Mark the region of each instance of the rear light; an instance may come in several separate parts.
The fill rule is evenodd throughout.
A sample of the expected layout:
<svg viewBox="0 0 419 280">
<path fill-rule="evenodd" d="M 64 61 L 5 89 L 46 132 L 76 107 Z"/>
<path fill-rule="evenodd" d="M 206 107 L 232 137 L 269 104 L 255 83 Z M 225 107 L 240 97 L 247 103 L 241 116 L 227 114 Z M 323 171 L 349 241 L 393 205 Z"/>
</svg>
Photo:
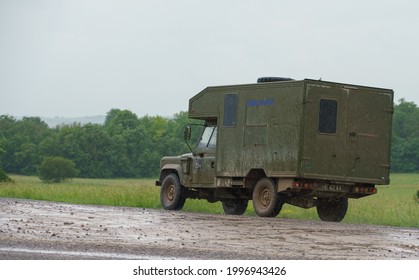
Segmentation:
<svg viewBox="0 0 419 280">
<path fill-rule="evenodd" d="M 368 187 L 360 186 L 356 186 L 354 189 L 354 193 L 359 194 L 375 194 L 377 193 L 377 189 L 374 187 Z"/>
<path fill-rule="evenodd" d="M 293 181 L 292 186 L 293 187 L 298 188 L 302 187 L 302 183 L 298 181 Z"/>
<path fill-rule="evenodd" d="M 292 187 L 297 188 L 309 189 L 313 189 L 313 184 L 308 182 L 293 181 L 292 186 Z"/>
</svg>

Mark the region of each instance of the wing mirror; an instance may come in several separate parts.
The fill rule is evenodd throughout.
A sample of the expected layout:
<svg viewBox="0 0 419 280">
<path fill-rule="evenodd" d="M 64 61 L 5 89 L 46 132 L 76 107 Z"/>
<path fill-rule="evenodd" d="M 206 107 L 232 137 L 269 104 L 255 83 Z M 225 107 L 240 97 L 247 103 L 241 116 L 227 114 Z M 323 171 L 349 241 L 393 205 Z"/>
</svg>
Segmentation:
<svg viewBox="0 0 419 280">
<path fill-rule="evenodd" d="M 184 132 L 184 139 L 185 141 L 189 141 L 191 137 L 191 126 L 187 125 L 186 127 L 185 125 Z"/>
</svg>

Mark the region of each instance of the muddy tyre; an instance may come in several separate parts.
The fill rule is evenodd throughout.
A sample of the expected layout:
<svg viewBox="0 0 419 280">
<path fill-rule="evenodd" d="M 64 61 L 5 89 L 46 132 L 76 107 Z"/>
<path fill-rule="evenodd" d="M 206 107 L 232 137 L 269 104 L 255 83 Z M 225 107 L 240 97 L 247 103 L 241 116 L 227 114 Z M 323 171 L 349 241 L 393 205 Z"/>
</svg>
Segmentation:
<svg viewBox="0 0 419 280">
<path fill-rule="evenodd" d="M 182 186 L 179 181 L 178 176 L 174 174 L 170 174 L 166 176 L 162 183 L 162 186 L 160 192 L 160 200 L 162 205 L 165 210 L 178 210 L 182 209 L 186 200 L 184 192 L 185 192 Z"/>
<path fill-rule="evenodd" d="M 247 208 L 248 204 L 248 200 L 246 199 L 228 199 L 230 200 L 226 200 L 222 201 L 223 211 L 224 209 L 225 214 L 232 215 L 243 215 L 245 212 Z"/>
<path fill-rule="evenodd" d="M 277 194 L 274 181 L 268 178 L 262 178 L 257 182 L 253 191 L 252 200 L 253 198 L 253 207 L 257 215 L 263 217 L 274 217 L 278 215 L 281 210 L 284 203 L 282 201 L 279 195 Z"/>
<path fill-rule="evenodd" d="M 348 197 L 341 197 L 339 198 L 317 198 L 317 211 L 319 218 L 323 221 L 334 222 L 338 222 L 342 221 L 346 214 L 348 207 Z"/>
</svg>

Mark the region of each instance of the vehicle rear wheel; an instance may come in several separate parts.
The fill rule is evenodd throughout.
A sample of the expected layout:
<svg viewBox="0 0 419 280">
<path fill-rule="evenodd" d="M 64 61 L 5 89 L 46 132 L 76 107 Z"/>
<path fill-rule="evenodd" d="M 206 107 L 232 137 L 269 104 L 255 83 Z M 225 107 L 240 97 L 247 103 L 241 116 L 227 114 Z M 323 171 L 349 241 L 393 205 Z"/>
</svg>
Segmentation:
<svg viewBox="0 0 419 280">
<path fill-rule="evenodd" d="M 273 217 L 277 216 L 282 208 L 283 204 L 284 204 L 279 195 L 277 194 L 274 181 L 269 178 L 261 178 L 256 184 L 253 193 L 252 197 L 253 201 L 253 207 L 257 215 L 263 217 Z"/>
<path fill-rule="evenodd" d="M 160 198 L 162 206 L 166 210 L 181 210 L 186 200 L 185 193 L 184 195 L 184 190 L 180 183 L 177 175 L 173 174 L 168 174 L 170 175 L 166 176 L 162 183 L 162 186 L 160 192 Z"/>
<path fill-rule="evenodd" d="M 322 221 L 337 222 L 342 221 L 346 214 L 348 207 L 348 197 L 342 197 L 338 198 L 317 198 L 317 212 L 319 217 Z"/>
<path fill-rule="evenodd" d="M 232 215 L 243 215 L 245 212 L 247 208 L 248 204 L 248 200 L 246 199 L 230 199 L 222 201 L 222 204 L 225 214 Z"/>
</svg>

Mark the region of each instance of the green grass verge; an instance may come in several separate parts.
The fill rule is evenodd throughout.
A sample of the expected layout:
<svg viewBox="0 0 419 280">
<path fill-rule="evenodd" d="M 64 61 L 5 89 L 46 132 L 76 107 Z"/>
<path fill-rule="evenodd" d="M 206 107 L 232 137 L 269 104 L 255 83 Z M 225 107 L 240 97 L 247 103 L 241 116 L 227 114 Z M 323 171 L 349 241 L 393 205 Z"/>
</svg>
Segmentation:
<svg viewBox="0 0 419 280">
<path fill-rule="evenodd" d="M 159 189 L 153 186 L 154 180 L 136 179 L 75 179 L 60 183 L 44 183 L 36 177 L 15 175 L 11 175 L 14 183 L 4 183 L 0 184 L 0 197 L 26 198 L 27 199 L 42 200 L 73 203 L 78 204 L 86 204 L 107 205 L 150 208 L 156 208 L 160 206 L 158 194 Z"/>
<path fill-rule="evenodd" d="M 36 177 L 12 175 L 13 183 L 0 183 L 0 197 L 7 197 L 54 201 L 81 204 L 90 204 L 150 208 L 161 208 L 159 198 L 159 188 L 154 185 L 154 179 L 77 179 L 57 184 L 48 184 L 44 183 Z M 419 204 L 416 198 L 419 187 L 419 174 L 392 174 L 390 186 L 378 186 L 378 194 L 363 198 L 350 200 L 348 212 L 343 222 L 346 223 L 386 225 L 412 227 L 419 228 Z M 203 200 L 196 200 L 188 199 L 182 211 L 213 213 L 218 214 L 223 214 L 221 203 L 209 203 Z M 278 217 L 311 220 L 319 220 L 315 208 L 303 209 L 289 205 L 285 205 Z M 246 215 L 255 215 L 250 202 Z"/>
</svg>

